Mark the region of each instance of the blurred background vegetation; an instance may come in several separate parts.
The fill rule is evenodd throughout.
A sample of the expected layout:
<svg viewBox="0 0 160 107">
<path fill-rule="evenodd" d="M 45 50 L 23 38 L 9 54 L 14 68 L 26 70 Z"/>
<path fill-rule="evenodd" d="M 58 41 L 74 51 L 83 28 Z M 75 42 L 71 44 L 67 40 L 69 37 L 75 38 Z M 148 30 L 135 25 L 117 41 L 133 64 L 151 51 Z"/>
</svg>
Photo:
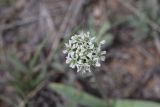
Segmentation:
<svg viewBox="0 0 160 107">
<path fill-rule="evenodd" d="M 0 0 L 0 107 L 160 107 L 160 35 L 160 21 L 159 17 L 160 13 L 160 0 Z M 106 60 L 99 69 L 101 71 L 97 73 L 97 77 L 100 78 L 100 85 L 103 90 L 103 96 L 96 84 L 96 80 L 91 74 L 81 75 L 75 72 L 77 70 L 70 69 L 66 63 L 65 65 L 65 56 L 62 52 L 64 48 L 64 43 L 73 35 L 80 31 L 89 31 L 92 35 L 96 37 L 98 41 L 102 40 L 106 40 L 106 44 L 102 49 L 107 51 Z"/>
</svg>

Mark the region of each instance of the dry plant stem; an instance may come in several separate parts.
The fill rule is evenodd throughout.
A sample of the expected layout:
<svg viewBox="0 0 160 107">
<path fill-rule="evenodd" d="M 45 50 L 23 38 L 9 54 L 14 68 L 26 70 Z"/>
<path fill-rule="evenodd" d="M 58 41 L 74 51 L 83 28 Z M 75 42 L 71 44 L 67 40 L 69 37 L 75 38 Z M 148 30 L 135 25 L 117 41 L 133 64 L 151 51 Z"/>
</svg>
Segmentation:
<svg viewBox="0 0 160 107">
<path fill-rule="evenodd" d="M 110 102 L 106 94 L 106 92 L 102 85 L 101 84 L 101 78 L 99 78 L 98 74 L 99 76 L 98 72 L 99 74 L 99 70 L 94 67 L 91 67 L 93 72 L 92 73 L 95 79 L 96 84 L 99 91 L 105 101 L 106 101 L 107 107 L 111 107 Z"/>
</svg>

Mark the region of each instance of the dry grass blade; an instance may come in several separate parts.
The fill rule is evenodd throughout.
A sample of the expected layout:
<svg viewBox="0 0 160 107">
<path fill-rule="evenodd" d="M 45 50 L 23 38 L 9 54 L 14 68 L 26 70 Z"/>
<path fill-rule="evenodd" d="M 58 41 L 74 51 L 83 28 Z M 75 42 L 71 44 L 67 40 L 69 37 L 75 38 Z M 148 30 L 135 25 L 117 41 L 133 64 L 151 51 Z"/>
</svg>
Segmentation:
<svg viewBox="0 0 160 107">
<path fill-rule="evenodd" d="M 78 0 L 72 0 L 72 1 L 65 16 L 63 21 L 60 27 L 60 29 L 59 34 L 63 36 L 65 35 L 63 34 L 68 34 L 71 30 L 73 26 L 73 24 L 74 24 L 76 20 L 80 15 L 78 15 L 83 6 L 86 2 L 88 0 L 82 0 L 76 1 Z M 70 25 L 68 28 L 69 23 Z"/>
<path fill-rule="evenodd" d="M 43 29 L 47 30 L 45 31 L 47 35 L 48 37 L 49 35 L 48 39 L 49 41 L 52 45 L 52 49 L 56 49 L 58 44 L 59 39 L 60 39 L 57 34 L 54 23 L 50 14 L 49 11 L 44 4 L 40 7 L 40 17 L 41 17 L 44 19 L 40 21 L 40 25 L 42 28 Z"/>
<path fill-rule="evenodd" d="M 52 47 L 51 51 L 48 56 L 46 62 L 46 63 L 51 61 L 53 57 L 53 51 L 58 47 L 59 43 L 60 37 L 57 33 L 55 26 L 55 25 L 49 12 L 49 11 L 44 4 L 43 4 L 40 9 L 40 17 L 41 17 L 44 19 L 40 21 L 40 25 L 42 28 L 43 30 L 44 28 L 46 35 L 47 33 L 47 37 L 49 41 L 50 42 Z"/>
</svg>

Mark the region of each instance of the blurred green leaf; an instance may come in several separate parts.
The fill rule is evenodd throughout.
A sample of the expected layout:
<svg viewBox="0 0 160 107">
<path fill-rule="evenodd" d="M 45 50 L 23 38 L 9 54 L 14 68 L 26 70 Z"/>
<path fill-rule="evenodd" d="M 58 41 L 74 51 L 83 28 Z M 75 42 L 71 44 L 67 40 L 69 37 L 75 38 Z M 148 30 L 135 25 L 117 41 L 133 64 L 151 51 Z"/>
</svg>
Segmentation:
<svg viewBox="0 0 160 107">
<path fill-rule="evenodd" d="M 10 4 L 10 0 L 0 0 L 0 5 L 6 5 Z"/>
<path fill-rule="evenodd" d="M 132 16 L 132 19 L 131 17 L 129 23 L 130 27 L 134 28 L 133 34 L 132 34 L 134 39 L 137 41 L 142 41 L 148 38 L 153 38 L 153 32 L 155 31 L 153 27 L 149 23 L 146 19 L 150 20 L 156 23 L 157 25 L 160 24 L 159 19 L 159 14 L 160 10 L 159 12 L 160 7 L 158 1 L 159 0 L 140 0 L 136 2 L 137 12 L 138 10 L 141 14 L 141 16 Z"/>
<path fill-rule="evenodd" d="M 32 87 L 36 87 L 37 86 L 45 79 L 47 73 L 46 68 L 46 67 L 42 70 L 44 71 L 40 71 L 34 79 L 33 77 L 30 83 Z"/>
<path fill-rule="evenodd" d="M 8 60 L 14 67 L 16 71 L 20 71 L 23 72 L 27 71 L 27 67 L 14 55 L 10 55 L 12 56 L 8 56 Z"/>
<path fill-rule="evenodd" d="M 106 45 L 111 45 L 113 43 L 114 37 L 115 36 L 113 36 L 109 34 L 105 36 L 101 39 L 106 41 Z"/>
<path fill-rule="evenodd" d="M 32 69 L 35 65 L 39 57 L 41 52 L 42 52 L 42 50 L 48 39 L 47 36 L 37 48 L 33 57 L 31 60 L 30 64 L 29 65 L 30 69 Z"/>
<path fill-rule="evenodd" d="M 107 107 L 107 106 L 106 102 L 101 99 L 95 97 L 79 90 L 68 86 L 66 85 L 59 84 L 55 83 L 53 83 L 49 85 L 50 88 L 65 96 L 65 97 L 71 101 L 76 102 L 76 103 L 84 105 L 88 107 Z M 152 102 L 143 101 L 131 100 L 113 100 L 113 107 L 160 107 L 160 104 Z"/>
<path fill-rule="evenodd" d="M 110 28 L 111 27 L 109 23 L 105 22 L 100 28 L 96 36 L 97 36 L 97 40 L 99 41 L 103 39 L 102 38 L 104 35 Z"/>
<path fill-rule="evenodd" d="M 111 45 L 113 43 L 114 37 L 112 34 L 106 32 L 111 28 L 111 27 L 109 22 L 105 22 L 102 26 L 99 27 L 101 28 L 96 29 L 96 28 L 92 21 L 93 21 L 91 18 L 89 25 L 89 30 L 91 34 L 91 35 L 96 36 L 96 39 L 99 43 L 101 40 L 105 40 L 106 41 L 106 45 Z"/>
<path fill-rule="evenodd" d="M 25 90 L 22 89 L 22 84 L 18 83 L 19 82 L 15 82 L 15 84 L 13 84 L 16 92 L 17 94 L 24 98 L 25 96 Z"/>
<path fill-rule="evenodd" d="M 90 107 L 106 107 L 106 103 L 102 100 L 90 95 L 79 90 L 79 91 L 75 89 L 68 86 L 63 85 L 59 84 L 50 84 L 50 87 L 60 93 L 66 96 L 68 100 L 69 99 L 71 101 L 84 105 Z"/>
<path fill-rule="evenodd" d="M 114 107 L 160 107 L 160 104 L 152 102 L 146 101 L 130 100 L 115 100 L 115 102 Z"/>
</svg>

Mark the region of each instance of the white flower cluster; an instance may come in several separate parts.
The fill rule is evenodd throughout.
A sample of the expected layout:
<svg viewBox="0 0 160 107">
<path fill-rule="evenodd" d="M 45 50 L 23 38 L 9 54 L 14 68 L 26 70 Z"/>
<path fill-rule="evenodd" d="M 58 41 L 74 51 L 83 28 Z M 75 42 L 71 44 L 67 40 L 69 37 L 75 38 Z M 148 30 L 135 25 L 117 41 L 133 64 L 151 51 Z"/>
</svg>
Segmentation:
<svg viewBox="0 0 160 107">
<path fill-rule="evenodd" d="M 66 48 L 63 52 L 66 54 L 67 54 L 66 59 L 66 63 L 68 63 L 69 64 L 71 68 L 77 68 L 77 72 L 81 71 L 82 72 L 86 72 L 86 71 L 90 72 L 91 70 L 91 66 L 95 66 L 100 67 L 100 63 L 101 59 L 103 62 L 105 59 L 105 57 L 106 51 L 101 51 L 101 47 L 105 42 L 104 40 L 99 43 L 96 42 L 95 37 L 91 37 L 89 32 L 86 33 L 82 32 L 80 34 L 72 36 L 71 39 L 70 41 L 69 39 L 69 43 L 65 44 Z"/>
</svg>

